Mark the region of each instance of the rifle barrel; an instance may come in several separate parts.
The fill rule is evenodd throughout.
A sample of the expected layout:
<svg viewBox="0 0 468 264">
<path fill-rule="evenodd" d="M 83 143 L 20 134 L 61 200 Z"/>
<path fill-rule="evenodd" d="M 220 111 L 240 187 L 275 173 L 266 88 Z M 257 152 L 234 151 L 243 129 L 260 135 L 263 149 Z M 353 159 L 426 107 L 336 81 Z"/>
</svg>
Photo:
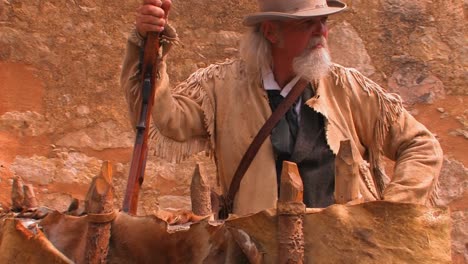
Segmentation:
<svg viewBox="0 0 468 264">
<path fill-rule="evenodd" d="M 137 124 L 137 131 L 134 148 L 124 201 L 123 204 L 123 211 L 133 215 L 137 212 L 139 192 L 144 176 L 148 146 L 149 125 L 151 120 L 151 111 L 154 102 L 155 88 L 155 78 L 160 61 L 159 54 L 159 33 L 152 32 L 149 33 L 145 43 L 145 50 L 142 70 L 143 68 L 142 77 L 143 81 L 141 85 L 142 101 L 140 112 L 140 119 Z"/>
<path fill-rule="evenodd" d="M 140 119 L 137 125 L 137 132 L 131 164 L 123 206 L 123 211 L 133 215 L 137 212 L 139 192 L 144 179 L 144 175 L 146 164 L 148 145 L 149 125 L 151 120 L 151 116 L 155 93 L 155 79 L 159 70 L 161 60 L 160 53 L 160 32 L 148 32 L 145 42 L 143 62 L 141 79 L 143 80 L 141 85 L 142 101 L 140 112 Z M 163 1 L 161 7 L 164 11 L 166 20 L 169 11 L 170 3 Z"/>
</svg>

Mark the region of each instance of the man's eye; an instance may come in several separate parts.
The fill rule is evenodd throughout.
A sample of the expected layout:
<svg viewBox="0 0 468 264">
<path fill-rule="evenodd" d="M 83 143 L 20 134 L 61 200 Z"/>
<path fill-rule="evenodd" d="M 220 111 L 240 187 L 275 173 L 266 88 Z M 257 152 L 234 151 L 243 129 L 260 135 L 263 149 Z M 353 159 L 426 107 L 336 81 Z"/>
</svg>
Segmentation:
<svg viewBox="0 0 468 264">
<path fill-rule="evenodd" d="M 309 20 L 302 22 L 300 25 L 304 27 L 308 27 L 313 26 L 316 22 L 313 20 Z"/>
</svg>

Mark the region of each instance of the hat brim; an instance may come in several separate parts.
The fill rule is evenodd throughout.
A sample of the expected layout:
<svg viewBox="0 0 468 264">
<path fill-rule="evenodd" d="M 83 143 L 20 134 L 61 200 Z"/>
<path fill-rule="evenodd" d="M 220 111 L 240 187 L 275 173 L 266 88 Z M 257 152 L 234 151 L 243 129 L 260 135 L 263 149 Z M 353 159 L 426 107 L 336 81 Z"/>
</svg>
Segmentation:
<svg viewBox="0 0 468 264">
<path fill-rule="evenodd" d="M 261 22 L 271 20 L 283 20 L 300 19 L 304 19 L 321 16 L 325 16 L 335 14 L 344 11 L 348 7 L 344 3 L 336 1 L 328 1 L 328 7 L 318 9 L 308 10 L 293 13 L 269 12 L 262 12 L 254 13 L 245 17 L 243 21 L 243 26 L 253 26 Z"/>
</svg>

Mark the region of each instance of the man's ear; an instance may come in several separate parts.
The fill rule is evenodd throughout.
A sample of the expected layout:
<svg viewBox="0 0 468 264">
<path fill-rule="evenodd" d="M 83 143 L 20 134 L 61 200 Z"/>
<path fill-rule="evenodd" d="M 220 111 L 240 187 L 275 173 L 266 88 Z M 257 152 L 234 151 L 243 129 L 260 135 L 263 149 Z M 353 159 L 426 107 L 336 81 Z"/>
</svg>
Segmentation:
<svg viewBox="0 0 468 264">
<path fill-rule="evenodd" d="M 272 21 L 263 21 L 261 25 L 261 29 L 264 37 L 272 44 L 274 44 L 279 43 L 280 39 L 279 25 L 276 23 Z"/>
</svg>

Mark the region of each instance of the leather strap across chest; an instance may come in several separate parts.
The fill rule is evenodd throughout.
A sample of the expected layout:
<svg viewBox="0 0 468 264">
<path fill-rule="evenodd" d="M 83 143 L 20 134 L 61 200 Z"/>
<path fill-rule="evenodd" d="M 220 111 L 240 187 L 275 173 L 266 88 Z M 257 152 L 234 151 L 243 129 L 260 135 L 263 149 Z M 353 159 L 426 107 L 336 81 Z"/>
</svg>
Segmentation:
<svg viewBox="0 0 468 264">
<path fill-rule="evenodd" d="M 272 130 L 288 110 L 301 95 L 309 82 L 301 78 L 295 85 L 286 97 L 278 106 L 259 131 L 248 148 L 241 160 L 236 170 L 230 185 L 225 201 L 228 213 L 232 213 L 232 206 L 235 196 L 239 189 L 242 179 L 261 146 L 265 140 L 271 133 Z"/>
</svg>

